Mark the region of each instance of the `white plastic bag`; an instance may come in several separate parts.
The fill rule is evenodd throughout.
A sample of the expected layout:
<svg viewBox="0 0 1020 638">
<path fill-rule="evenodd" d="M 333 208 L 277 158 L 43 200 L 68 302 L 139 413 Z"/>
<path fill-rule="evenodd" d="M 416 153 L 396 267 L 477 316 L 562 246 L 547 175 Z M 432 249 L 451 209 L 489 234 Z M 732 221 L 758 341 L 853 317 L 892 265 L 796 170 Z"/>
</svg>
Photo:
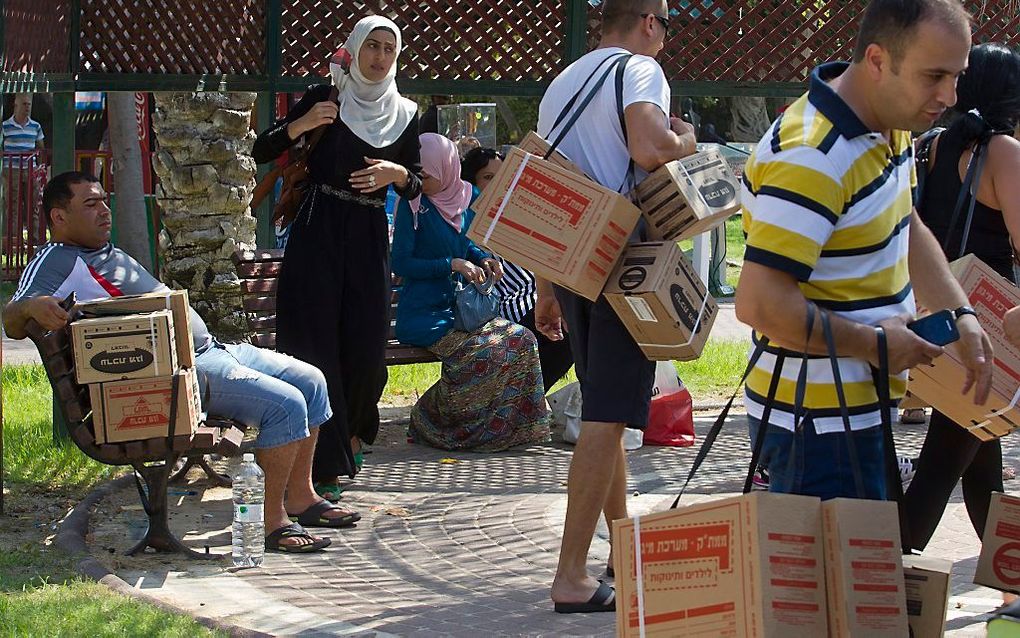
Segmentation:
<svg viewBox="0 0 1020 638">
<path fill-rule="evenodd" d="M 576 444 L 580 432 L 582 399 L 579 383 L 575 382 L 568 385 L 547 397 L 555 424 L 565 427 L 562 437 L 565 443 Z M 625 428 L 623 437 L 624 447 L 627 451 L 639 449 L 643 443 L 643 434 L 641 430 Z"/>
<path fill-rule="evenodd" d="M 659 361 L 656 363 L 655 380 L 652 392 L 652 397 L 671 394 L 679 391 L 684 387 L 680 381 L 675 367 L 672 361 Z"/>
</svg>

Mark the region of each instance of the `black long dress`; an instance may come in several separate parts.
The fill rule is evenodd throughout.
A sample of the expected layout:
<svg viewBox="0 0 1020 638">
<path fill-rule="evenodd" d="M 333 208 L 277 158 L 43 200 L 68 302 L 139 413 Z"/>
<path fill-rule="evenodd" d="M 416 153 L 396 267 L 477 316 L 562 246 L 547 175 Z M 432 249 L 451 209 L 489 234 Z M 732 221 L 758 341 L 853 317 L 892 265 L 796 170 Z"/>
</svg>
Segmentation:
<svg viewBox="0 0 1020 638">
<path fill-rule="evenodd" d="M 315 482 L 327 482 L 344 475 L 353 477 L 356 472 L 350 442 L 352 435 L 369 444 L 375 441 L 379 425 L 378 403 L 388 379 L 384 359 L 389 327 L 390 281 L 388 226 L 385 211 L 385 189 L 365 195 L 351 189 L 349 174 L 366 167 L 365 157 L 392 161 L 409 169 L 408 185 L 396 192 L 404 198 L 415 198 L 421 191 L 418 120 L 416 115 L 395 143 L 377 149 L 355 135 L 338 117 L 327 129 L 309 158 L 309 175 L 317 187 L 310 189 L 292 226 L 280 274 L 277 295 L 277 349 L 318 367 L 325 375 L 334 416 L 320 427 L 312 474 Z M 315 103 L 329 99 L 329 85 L 317 85 L 310 87 L 288 115 L 258 136 L 252 152 L 257 163 L 272 161 L 295 143 L 286 132 L 286 125 L 304 115 Z"/>
<path fill-rule="evenodd" d="M 982 538 L 993 491 L 1003 491 L 1001 445 L 999 440 L 982 442 L 937 410 L 933 410 L 914 476 L 904 496 L 904 503 L 913 549 L 923 550 L 935 531 L 954 488 L 961 479 L 967 512 L 977 535 Z M 965 250 L 961 251 L 964 221 L 970 200 L 968 195 L 955 227 L 951 227 L 952 215 L 962 184 L 959 172 L 959 162 L 969 143 L 962 134 L 962 126 L 958 123 L 939 135 L 934 162 L 928 174 L 922 200 L 918 206 L 919 215 L 939 241 L 946 244 L 946 257 L 953 261 L 962 253 L 972 253 L 1010 281 L 1014 281 L 1012 248 L 1002 212 L 976 201 L 973 221 Z"/>
</svg>

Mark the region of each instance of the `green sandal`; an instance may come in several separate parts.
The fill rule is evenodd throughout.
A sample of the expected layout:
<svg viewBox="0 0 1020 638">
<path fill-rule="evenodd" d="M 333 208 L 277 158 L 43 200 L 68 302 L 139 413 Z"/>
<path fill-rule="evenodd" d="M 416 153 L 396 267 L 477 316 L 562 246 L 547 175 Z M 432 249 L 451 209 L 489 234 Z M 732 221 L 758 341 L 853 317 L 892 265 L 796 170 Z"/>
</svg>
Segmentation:
<svg viewBox="0 0 1020 638">
<path fill-rule="evenodd" d="M 333 483 L 314 483 L 313 488 L 318 495 L 324 499 L 332 503 L 340 502 L 343 490 L 339 484 Z"/>
<path fill-rule="evenodd" d="M 354 459 L 355 465 L 358 471 L 362 470 L 364 463 L 364 451 L 359 451 L 354 454 Z"/>
</svg>

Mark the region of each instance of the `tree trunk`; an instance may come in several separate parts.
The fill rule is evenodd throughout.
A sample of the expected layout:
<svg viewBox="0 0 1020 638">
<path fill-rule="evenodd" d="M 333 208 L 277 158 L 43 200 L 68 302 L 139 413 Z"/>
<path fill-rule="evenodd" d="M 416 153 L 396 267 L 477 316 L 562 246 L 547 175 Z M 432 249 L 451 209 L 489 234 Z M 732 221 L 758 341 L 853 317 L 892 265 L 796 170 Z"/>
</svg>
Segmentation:
<svg viewBox="0 0 1020 638">
<path fill-rule="evenodd" d="M 154 93 L 156 109 L 153 124 L 159 149 L 154 167 L 161 181 L 157 193 L 165 228 L 159 240 L 164 256 L 163 281 L 171 287 L 188 289 L 193 306 L 205 320 L 213 334 L 225 341 L 242 339 L 245 333 L 240 286 L 231 258 L 236 249 L 254 247 L 256 222 L 250 213 L 249 204 L 254 186 L 256 165 L 250 154 L 255 136 L 249 125 L 255 93 Z"/>
<path fill-rule="evenodd" d="M 754 143 L 758 142 L 768 129 L 771 124 L 765 98 L 761 97 L 741 96 L 731 98 L 730 102 L 732 119 L 732 123 L 729 133 L 729 140 L 735 142 L 747 142 Z"/>
<path fill-rule="evenodd" d="M 143 192 L 142 160 L 137 131 L 134 92 L 109 92 L 107 96 L 109 128 L 115 187 L 115 228 L 118 246 L 130 255 L 149 271 L 153 272 L 149 240 L 149 227 Z"/>
</svg>

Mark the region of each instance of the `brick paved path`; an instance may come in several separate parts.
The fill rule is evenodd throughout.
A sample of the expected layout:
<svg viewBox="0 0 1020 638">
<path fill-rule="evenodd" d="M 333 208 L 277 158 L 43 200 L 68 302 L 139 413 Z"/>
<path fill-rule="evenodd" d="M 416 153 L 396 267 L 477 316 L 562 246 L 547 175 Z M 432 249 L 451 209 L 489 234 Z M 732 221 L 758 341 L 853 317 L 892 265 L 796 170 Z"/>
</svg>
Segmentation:
<svg viewBox="0 0 1020 638">
<path fill-rule="evenodd" d="M 565 484 L 571 449 L 559 443 L 492 455 L 452 454 L 404 444 L 375 448 L 355 486 L 345 496 L 345 502 L 364 513 L 357 528 L 329 533 L 335 542 L 328 553 L 311 556 L 269 555 L 262 569 L 229 573 L 222 564 L 198 565 L 152 559 L 113 558 L 107 548 L 127 548 L 131 536 L 141 534 L 141 522 L 133 494 L 124 493 L 97 513 L 93 547 L 129 583 L 201 615 L 226 619 L 249 628 L 286 635 L 442 635 L 465 636 L 514 635 L 612 635 L 614 614 L 554 615 L 548 597 L 565 506 Z M 949 636 L 983 635 L 983 614 L 999 604 L 999 593 L 970 583 L 979 547 L 957 493 L 927 553 L 955 560 Z M 696 449 L 647 447 L 630 454 L 632 514 L 667 508 Z M 686 503 L 737 493 L 740 488 L 747 449 L 745 418 L 739 414 L 731 422 L 692 488 Z M 229 550 L 229 493 L 225 490 L 199 491 L 197 495 L 172 496 L 181 503 L 173 522 L 193 546 Z M 602 573 L 609 548 L 605 526 L 601 524 L 589 558 L 592 573 Z M 900 451 L 908 454 L 918 449 L 923 431 L 918 425 L 897 428 Z M 1015 467 L 1019 450 L 1010 440 L 1005 454 Z M 711 422 L 712 415 L 698 420 L 699 439 Z"/>
</svg>

